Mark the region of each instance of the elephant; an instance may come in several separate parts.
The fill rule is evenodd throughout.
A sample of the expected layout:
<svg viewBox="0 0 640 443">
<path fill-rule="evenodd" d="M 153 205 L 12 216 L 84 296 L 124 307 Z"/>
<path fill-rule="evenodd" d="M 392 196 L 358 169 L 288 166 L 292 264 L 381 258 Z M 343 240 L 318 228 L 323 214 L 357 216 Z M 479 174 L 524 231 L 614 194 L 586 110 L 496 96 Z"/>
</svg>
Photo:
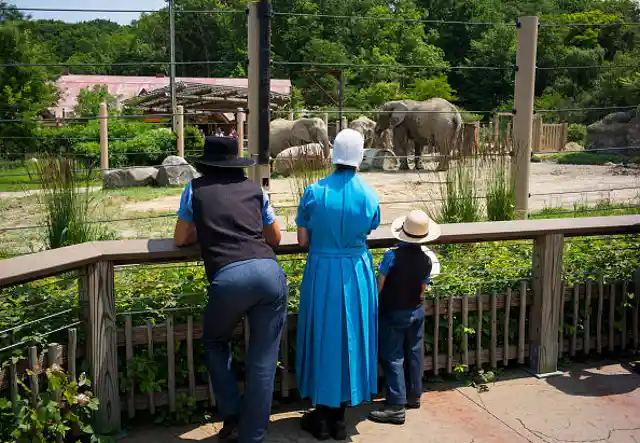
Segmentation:
<svg viewBox="0 0 640 443">
<path fill-rule="evenodd" d="M 463 123 L 461 115 L 453 104 L 441 98 L 434 98 L 424 101 L 405 100 L 386 102 L 382 108 L 375 129 L 377 135 L 388 129 L 393 129 L 393 138 L 394 152 L 401 157 L 400 169 L 408 170 L 408 153 L 409 141 L 414 143 L 415 167 L 418 170 L 423 168 L 421 158 L 423 146 L 433 145 L 440 156 L 437 170 L 447 170 L 450 156 L 461 140 Z"/>
<path fill-rule="evenodd" d="M 294 146 L 298 146 L 313 143 L 318 143 L 322 145 L 323 154 L 325 158 L 329 158 L 331 145 L 329 140 L 327 128 L 323 120 L 319 118 L 301 118 L 296 120 L 275 119 L 270 124 L 270 135 L 269 148 L 271 157 L 275 158 L 284 150 Z"/>
<path fill-rule="evenodd" d="M 364 137 L 365 141 L 365 149 L 369 149 L 373 147 L 375 131 L 376 122 L 364 116 L 361 116 L 349 123 L 349 128 L 357 131 Z"/>
</svg>

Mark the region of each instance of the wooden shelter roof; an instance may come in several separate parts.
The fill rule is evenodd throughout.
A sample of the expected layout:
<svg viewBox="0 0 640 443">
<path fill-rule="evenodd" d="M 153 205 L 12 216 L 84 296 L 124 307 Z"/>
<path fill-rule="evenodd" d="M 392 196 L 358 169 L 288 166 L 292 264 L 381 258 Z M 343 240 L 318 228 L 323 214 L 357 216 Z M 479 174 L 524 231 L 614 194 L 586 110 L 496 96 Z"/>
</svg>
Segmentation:
<svg viewBox="0 0 640 443">
<path fill-rule="evenodd" d="M 248 87 L 217 85 L 178 81 L 176 85 L 176 94 L 177 104 L 182 106 L 190 113 L 234 113 L 239 108 L 248 108 Z M 128 105 L 136 106 L 146 111 L 159 112 L 170 112 L 171 106 L 170 86 L 160 88 L 145 92 L 134 98 L 127 100 Z M 282 106 L 288 103 L 290 99 L 289 95 L 272 91 L 270 99 L 272 107 Z"/>
</svg>

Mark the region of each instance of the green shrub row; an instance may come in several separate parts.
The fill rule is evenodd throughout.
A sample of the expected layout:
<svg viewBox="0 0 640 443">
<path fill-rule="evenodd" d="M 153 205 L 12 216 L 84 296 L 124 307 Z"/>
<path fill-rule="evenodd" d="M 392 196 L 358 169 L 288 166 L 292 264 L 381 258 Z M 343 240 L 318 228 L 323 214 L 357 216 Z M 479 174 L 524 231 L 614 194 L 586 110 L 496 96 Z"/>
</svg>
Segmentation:
<svg viewBox="0 0 640 443">
<path fill-rule="evenodd" d="M 177 154 L 177 142 L 175 133 L 169 128 L 133 122 L 109 121 L 109 163 L 111 167 L 158 165 L 167 155 Z M 62 154 L 69 154 L 88 161 L 93 164 L 98 164 L 100 157 L 99 134 L 99 121 L 91 121 L 85 124 L 70 124 L 60 128 L 40 127 L 33 130 L 33 135 L 37 141 L 35 147 L 25 144 L 24 149 L 18 152 L 12 152 L 12 155 L 26 156 L 39 153 Z M 189 152 L 201 150 L 204 142 L 197 128 L 188 125 L 185 129 L 185 151 Z"/>
</svg>

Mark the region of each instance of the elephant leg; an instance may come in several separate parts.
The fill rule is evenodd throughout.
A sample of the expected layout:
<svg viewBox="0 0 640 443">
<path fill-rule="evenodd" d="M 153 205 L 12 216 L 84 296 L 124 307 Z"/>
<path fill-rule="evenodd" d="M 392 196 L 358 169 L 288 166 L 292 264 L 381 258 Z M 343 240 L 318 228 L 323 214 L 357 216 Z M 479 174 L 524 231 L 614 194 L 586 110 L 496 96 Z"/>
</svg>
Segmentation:
<svg viewBox="0 0 640 443">
<path fill-rule="evenodd" d="M 418 170 L 423 170 L 424 168 L 422 160 L 422 157 L 423 145 L 414 142 L 414 149 L 415 165 L 415 169 Z"/>
<path fill-rule="evenodd" d="M 437 150 L 440 155 L 439 160 L 436 171 L 445 171 L 449 168 L 450 152 L 451 146 L 447 143 L 439 143 Z"/>
<path fill-rule="evenodd" d="M 408 159 L 409 146 L 410 142 L 408 138 L 408 134 L 406 130 L 403 126 L 399 126 L 394 129 L 393 136 L 394 151 L 400 158 L 400 164 L 399 169 L 403 171 L 409 170 Z"/>
</svg>

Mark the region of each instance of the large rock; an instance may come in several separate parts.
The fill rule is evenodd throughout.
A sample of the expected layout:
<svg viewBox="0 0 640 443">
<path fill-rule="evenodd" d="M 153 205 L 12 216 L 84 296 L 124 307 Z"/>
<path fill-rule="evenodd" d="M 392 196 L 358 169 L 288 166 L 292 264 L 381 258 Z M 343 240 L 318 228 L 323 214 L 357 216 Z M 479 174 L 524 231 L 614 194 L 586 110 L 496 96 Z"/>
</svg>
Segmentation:
<svg viewBox="0 0 640 443">
<path fill-rule="evenodd" d="M 184 185 L 194 178 L 198 177 L 199 175 L 195 169 L 183 158 L 178 156 L 168 156 L 163 160 L 162 164 L 158 169 L 158 173 L 156 179 L 156 184 L 160 186 L 165 186 Z"/>
<path fill-rule="evenodd" d="M 363 172 L 375 170 L 392 171 L 399 169 L 399 161 L 395 154 L 391 150 L 377 149 L 365 149 L 364 152 L 363 162 L 361 164 L 359 169 Z"/>
<path fill-rule="evenodd" d="M 159 171 L 153 167 L 142 167 L 140 168 L 135 168 L 117 169 L 109 171 L 103 175 L 103 184 L 104 188 L 116 188 L 153 185 Z"/>
<path fill-rule="evenodd" d="M 587 127 L 586 150 L 605 150 L 609 148 L 632 147 L 640 146 L 640 115 L 639 108 L 624 112 L 617 112 L 608 115 L 601 120 Z M 618 149 L 617 153 L 622 153 Z"/>
<path fill-rule="evenodd" d="M 324 159 L 323 148 L 320 143 L 311 143 L 303 145 L 290 147 L 284 150 L 277 155 L 273 162 L 273 173 L 285 174 L 299 168 L 310 169 L 318 169 L 324 166 Z"/>
</svg>

